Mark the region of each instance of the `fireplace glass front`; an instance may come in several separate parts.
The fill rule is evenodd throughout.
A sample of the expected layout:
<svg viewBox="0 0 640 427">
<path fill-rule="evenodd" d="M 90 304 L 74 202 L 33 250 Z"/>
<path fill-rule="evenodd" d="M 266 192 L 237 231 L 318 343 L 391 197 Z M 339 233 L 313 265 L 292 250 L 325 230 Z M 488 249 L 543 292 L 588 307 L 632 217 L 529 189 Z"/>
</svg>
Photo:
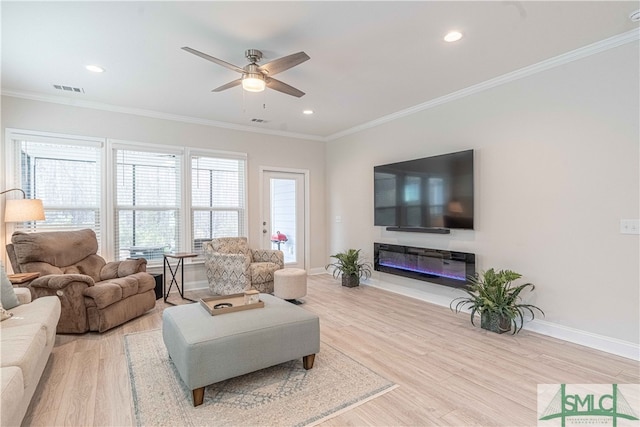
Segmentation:
<svg viewBox="0 0 640 427">
<path fill-rule="evenodd" d="M 468 283 L 466 278 L 475 274 L 475 255 L 470 253 L 424 248 L 378 243 L 374 243 L 374 269 L 378 271 L 457 288 L 465 287 Z"/>
</svg>

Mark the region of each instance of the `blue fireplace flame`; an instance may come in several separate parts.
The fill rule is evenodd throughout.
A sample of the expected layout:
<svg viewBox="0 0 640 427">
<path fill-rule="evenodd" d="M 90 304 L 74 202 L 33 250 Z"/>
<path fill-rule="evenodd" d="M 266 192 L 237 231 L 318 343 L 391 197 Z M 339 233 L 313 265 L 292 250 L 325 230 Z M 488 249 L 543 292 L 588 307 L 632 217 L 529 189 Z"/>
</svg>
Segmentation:
<svg viewBox="0 0 640 427">
<path fill-rule="evenodd" d="M 388 244 L 384 243 L 374 243 L 374 269 L 383 273 L 402 276 L 430 283 L 459 288 L 464 288 L 469 284 L 467 278 L 475 274 L 475 254 L 456 251 Z"/>
<path fill-rule="evenodd" d="M 378 263 L 382 266 L 414 272 L 424 274 L 447 278 L 460 281 L 466 281 L 466 278 L 464 274 L 448 274 L 441 271 L 435 271 L 427 269 L 415 268 L 408 267 L 403 265 L 390 262 L 381 261 Z"/>
</svg>

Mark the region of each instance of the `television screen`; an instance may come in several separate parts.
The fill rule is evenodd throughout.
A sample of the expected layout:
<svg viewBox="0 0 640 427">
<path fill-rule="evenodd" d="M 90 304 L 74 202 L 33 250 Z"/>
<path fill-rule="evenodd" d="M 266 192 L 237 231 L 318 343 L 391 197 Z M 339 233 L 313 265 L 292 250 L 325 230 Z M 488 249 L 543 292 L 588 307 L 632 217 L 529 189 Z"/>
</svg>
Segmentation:
<svg viewBox="0 0 640 427">
<path fill-rule="evenodd" d="M 428 228 L 473 229 L 474 225 L 473 150 L 465 151 L 377 166 L 374 167 L 374 200 L 375 206 L 374 225 L 379 226 L 390 226 L 402 228 Z"/>
</svg>

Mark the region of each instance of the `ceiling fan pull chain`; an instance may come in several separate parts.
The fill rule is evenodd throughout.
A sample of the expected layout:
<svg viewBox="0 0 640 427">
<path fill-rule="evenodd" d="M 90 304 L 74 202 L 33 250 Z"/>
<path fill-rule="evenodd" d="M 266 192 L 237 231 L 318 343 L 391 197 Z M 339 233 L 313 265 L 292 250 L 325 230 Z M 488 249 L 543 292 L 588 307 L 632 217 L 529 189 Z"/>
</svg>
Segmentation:
<svg viewBox="0 0 640 427">
<path fill-rule="evenodd" d="M 242 94 L 242 109 L 243 113 L 247 114 L 246 107 L 245 96 L 245 92 L 243 89 Z"/>
</svg>

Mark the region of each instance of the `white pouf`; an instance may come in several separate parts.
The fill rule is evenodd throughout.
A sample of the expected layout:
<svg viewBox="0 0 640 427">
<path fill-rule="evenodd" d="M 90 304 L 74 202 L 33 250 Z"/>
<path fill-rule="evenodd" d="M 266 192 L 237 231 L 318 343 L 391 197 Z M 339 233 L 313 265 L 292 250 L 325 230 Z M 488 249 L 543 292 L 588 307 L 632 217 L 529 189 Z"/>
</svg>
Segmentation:
<svg viewBox="0 0 640 427">
<path fill-rule="evenodd" d="M 274 276 L 274 296 L 287 300 L 293 300 L 305 296 L 307 292 L 307 285 L 306 278 L 307 274 L 304 269 L 294 268 L 286 268 L 275 271 Z"/>
</svg>

